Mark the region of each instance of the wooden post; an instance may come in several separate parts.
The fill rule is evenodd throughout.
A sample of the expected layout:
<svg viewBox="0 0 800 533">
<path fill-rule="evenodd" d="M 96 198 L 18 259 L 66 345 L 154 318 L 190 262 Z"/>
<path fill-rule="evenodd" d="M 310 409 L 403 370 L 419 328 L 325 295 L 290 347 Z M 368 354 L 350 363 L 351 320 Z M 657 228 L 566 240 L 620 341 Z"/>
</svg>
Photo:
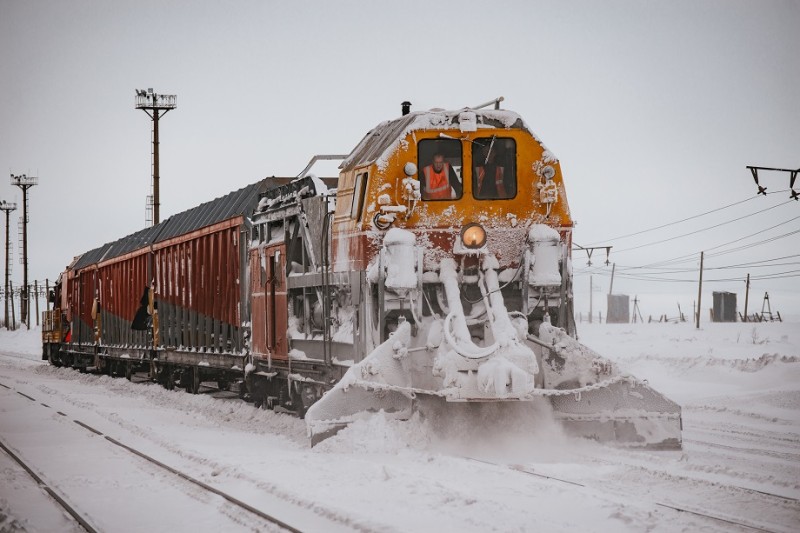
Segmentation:
<svg viewBox="0 0 800 533">
<path fill-rule="evenodd" d="M 699 329 L 700 325 L 701 304 L 702 290 L 703 263 L 704 261 L 704 252 L 701 251 L 699 280 L 698 299 L 696 317 L 696 329 Z"/>
<path fill-rule="evenodd" d="M 750 280 L 750 276 L 748 272 L 746 282 L 746 292 L 744 310 L 744 316 L 743 321 L 746 322 L 748 321 L 748 315 L 747 317 L 748 307 L 749 294 Z"/>
<path fill-rule="evenodd" d="M 611 295 L 613 294 L 613 286 L 615 270 L 615 263 L 613 263 L 612 266 L 612 272 L 609 290 L 608 294 Z"/>
<path fill-rule="evenodd" d="M 14 305 L 13 290 L 13 282 L 9 281 L 9 296 L 11 296 L 11 331 L 16 329 L 15 321 L 16 322 Z"/>
<path fill-rule="evenodd" d="M 35 304 L 36 322 L 37 328 L 40 324 L 39 309 L 39 304 L 38 281 L 34 279 L 34 292 Z"/>
</svg>

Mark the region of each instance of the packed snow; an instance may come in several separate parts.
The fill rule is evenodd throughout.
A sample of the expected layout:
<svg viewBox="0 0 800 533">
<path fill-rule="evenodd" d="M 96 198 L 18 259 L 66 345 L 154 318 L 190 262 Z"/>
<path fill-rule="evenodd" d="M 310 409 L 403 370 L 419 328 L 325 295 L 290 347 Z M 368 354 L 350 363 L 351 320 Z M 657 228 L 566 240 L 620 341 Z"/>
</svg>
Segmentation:
<svg viewBox="0 0 800 533">
<path fill-rule="evenodd" d="M 748 531 L 747 525 L 769 531 L 798 531 L 800 513 L 800 319 L 782 323 L 680 324 L 579 324 L 579 340 L 683 406 L 683 451 L 661 452 L 626 449 L 568 438 L 551 418 L 547 402 L 500 404 L 446 404 L 447 411 L 424 409 L 406 422 L 378 414 L 359 421 L 310 449 L 303 419 L 259 409 L 208 386 L 198 395 L 164 389 L 135 375 L 134 382 L 51 367 L 39 359 L 39 330 L 0 333 L 0 440 L 31 463 L 42 478 L 107 531 L 247 531 L 271 529 L 247 514 L 146 465 L 73 422 L 79 420 L 109 436 L 271 513 L 304 531 Z M 69 531 L 78 530 L 21 469 L 0 452 L 0 531 Z"/>
</svg>

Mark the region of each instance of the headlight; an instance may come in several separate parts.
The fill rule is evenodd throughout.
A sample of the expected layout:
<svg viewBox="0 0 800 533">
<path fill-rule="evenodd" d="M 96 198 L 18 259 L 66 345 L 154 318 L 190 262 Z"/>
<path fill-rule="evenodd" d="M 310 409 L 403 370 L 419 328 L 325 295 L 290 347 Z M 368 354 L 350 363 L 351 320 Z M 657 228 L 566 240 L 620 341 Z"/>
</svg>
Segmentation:
<svg viewBox="0 0 800 533">
<path fill-rule="evenodd" d="M 482 247 L 486 244 L 486 233 L 483 227 L 476 223 L 469 223 L 461 230 L 461 240 L 463 245 L 467 248 L 474 249 L 478 249 Z"/>
</svg>

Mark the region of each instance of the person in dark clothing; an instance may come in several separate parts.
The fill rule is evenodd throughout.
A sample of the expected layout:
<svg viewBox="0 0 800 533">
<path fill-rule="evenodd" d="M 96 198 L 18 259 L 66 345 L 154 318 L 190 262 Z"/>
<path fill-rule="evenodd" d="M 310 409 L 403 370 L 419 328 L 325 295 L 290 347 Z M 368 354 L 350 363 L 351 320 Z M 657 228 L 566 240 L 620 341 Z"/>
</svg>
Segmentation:
<svg viewBox="0 0 800 533">
<path fill-rule="evenodd" d="M 498 156 L 496 147 L 490 146 L 484 149 L 479 159 L 475 161 L 473 179 L 473 188 L 475 197 L 481 199 L 492 199 L 509 198 L 513 195 L 513 191 L 507 191 L 505 167 L 498 164 Z"/>
<path fill-rule="evenodd" d="M 131 324 L 131 329 L 142 331 L 146 330 L 150 327 L 151 319 L 150 313 L 148 308 L 149 306 L 149 287 L 145 287 L 144 292 L 140 300 L 140 305 Z"/>
</svg>

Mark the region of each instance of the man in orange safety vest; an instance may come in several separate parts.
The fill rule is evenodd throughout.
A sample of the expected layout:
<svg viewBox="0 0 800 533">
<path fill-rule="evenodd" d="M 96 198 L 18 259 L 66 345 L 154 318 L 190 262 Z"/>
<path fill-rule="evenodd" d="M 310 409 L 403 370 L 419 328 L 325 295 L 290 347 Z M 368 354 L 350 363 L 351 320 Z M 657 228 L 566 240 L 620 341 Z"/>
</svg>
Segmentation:
<svg viewBox="0 0 800 533">
<path fill-rule="evenodd" d="M 462 186 L 455 171 L 450 164 L 446 162 L 443 154 L 439 153 L 434 155 L 432 164 L 428 165 L 423 168 L 422 198 L 425 200 L 438 200 L 458 198 L 462 196 Z"/>
</svg>

